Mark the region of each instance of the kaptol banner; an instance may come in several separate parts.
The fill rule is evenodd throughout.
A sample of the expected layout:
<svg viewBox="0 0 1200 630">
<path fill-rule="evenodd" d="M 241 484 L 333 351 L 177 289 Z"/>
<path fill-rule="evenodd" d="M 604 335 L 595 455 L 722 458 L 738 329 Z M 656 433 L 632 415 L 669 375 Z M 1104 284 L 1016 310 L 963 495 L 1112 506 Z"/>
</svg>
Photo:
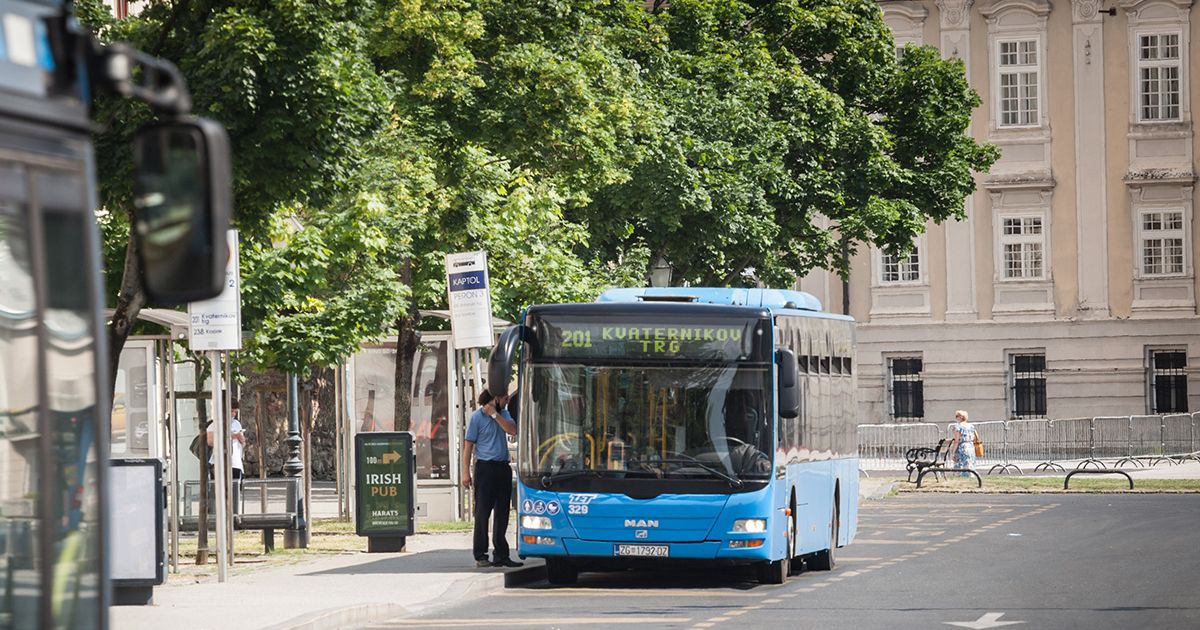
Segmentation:
<svg viewBox="0 0 1200 630">
<path fill-rule="evenodd" d="M 236 230 L 230 230 L 227 234 L 230 255 L 227 263 L 224 289 L 221 294 L 212 299 L 189 303 L 189 344 L 192 351 L 241 350 L 240 291 L 240 271 L 238 251 L 238 234 Z"/>
<path fill-rule="evenodd" d="M 455 348 L 459 349 L 491 347 L 494 341 L 486 251 L 447 254 L 446 262 L 448 297 Z"/>
</svg>

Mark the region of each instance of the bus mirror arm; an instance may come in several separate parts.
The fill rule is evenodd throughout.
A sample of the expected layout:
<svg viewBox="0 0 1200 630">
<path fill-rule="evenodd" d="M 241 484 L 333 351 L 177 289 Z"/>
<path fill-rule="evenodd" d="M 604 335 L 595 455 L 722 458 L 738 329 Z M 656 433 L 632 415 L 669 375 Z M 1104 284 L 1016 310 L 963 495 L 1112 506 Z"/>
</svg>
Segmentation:
<svg viewBox="0 0 1200 630">
<path fill-rule="evenodd" d="M 783 418 L 795 418 L 799 416 L 800 400 L 799 370 L 795 353 L 790 349 L 778 349 L 775 354 L 775 358 L 778 368 L 779 380 L 778 402 L 779 408 L 779 416 Z"/>
<path fill-rule="evenodd" d="M 125 98 L 135 98 L 144 102 L 160 113 L 169 115 L 180 116 L 190 114 L 192 107 L 192 100 L 183 76 L 173 63 L 147 54 L 123 43 L 119 43 L 103 46 L 93 42 L 92 62 L 95 67 L 94 75 L 100 79 L 100 85 Z"/>
</svg>

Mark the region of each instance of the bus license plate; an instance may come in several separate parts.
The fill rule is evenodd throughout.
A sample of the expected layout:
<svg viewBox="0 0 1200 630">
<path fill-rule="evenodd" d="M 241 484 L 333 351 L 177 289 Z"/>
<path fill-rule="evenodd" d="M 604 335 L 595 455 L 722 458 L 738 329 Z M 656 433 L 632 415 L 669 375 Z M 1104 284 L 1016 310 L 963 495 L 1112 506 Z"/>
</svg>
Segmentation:
<svg viewBox="0 0 1200 630">
<path fill-rule="evenodd" d="M 615 544 L 614 547 L 614 556 L 641 557 L 669 557 L 669 546 L 663 545 Z"/>
</svg>

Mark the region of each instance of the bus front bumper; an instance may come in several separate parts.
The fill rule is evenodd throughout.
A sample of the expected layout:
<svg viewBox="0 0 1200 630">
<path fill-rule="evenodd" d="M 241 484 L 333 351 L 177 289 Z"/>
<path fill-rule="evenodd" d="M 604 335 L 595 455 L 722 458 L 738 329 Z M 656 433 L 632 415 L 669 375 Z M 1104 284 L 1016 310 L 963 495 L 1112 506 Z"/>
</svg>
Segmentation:
<svg viewBox="0 0 1200 630">
<path fill-rule="evenodd" d="M 607 541 L 582 540 L 575 538 L 556 538 L 544 532 L 540 534 L 544 541 L 553 540 L 553 544 L 531 544 L 523 540 L 520 545 L 520 556 L 525 557 L 559 557 L 602 558 L 614 560 L 632 560 L 647 561 L 681 559 L 696 560 L 729 560 L 739 563 L 755 562 L 769 559 L 767 544 L 754 548 L 732 548 L 729 541 L 708 541 L 688 543 Z M 644 551 L 646 555 L 629 555 L 639 553 Z"/>
</svg>

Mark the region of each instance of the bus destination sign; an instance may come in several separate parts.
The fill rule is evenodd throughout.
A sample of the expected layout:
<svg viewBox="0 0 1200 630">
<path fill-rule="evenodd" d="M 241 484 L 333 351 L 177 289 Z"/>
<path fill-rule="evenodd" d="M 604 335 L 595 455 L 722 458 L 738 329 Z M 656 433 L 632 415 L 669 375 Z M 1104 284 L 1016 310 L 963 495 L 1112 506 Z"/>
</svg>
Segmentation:
<svg viewBox="0 0 1200 630">
<path fill-rule="evenodd" d="M 360 433 L 355 436 L 356 480 L 356 533 L 360 536 L 388 538 L 406 537 L 414 533 L 414 493 L 415 477 L 412 434 L 407 432 L 380 432 L 376 433 Z"/>
<path fill-rule="evenodd" d="M 543 319 L 543 355 L 557 358 L 616 358 L 675 359 L 717 361 L 737 361 L 750 359 L 754 354 L 754 348 L 761 343 L 758 320 L 737 320 L 701 324 L 581 322 L 569 321 L 547 322 Z"/>
</svg>

